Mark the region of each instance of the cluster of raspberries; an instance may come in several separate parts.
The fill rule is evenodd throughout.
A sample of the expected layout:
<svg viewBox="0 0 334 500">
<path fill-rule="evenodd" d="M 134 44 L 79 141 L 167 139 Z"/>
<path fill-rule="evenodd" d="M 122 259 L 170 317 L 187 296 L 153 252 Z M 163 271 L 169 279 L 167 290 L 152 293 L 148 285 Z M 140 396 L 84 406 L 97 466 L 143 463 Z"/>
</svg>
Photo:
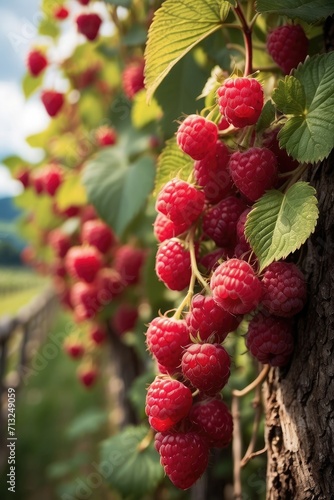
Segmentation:
<svg viewBox="0 0 334 500">
<path fill-rule="evenodd" d="M 204 472 L 208 464 L 210 448 L 227 446 L 232 438 L 233 424 L 231 415 L 221 396 L 221 391 L 228 382 L 230 373 L 230 356 L 222 344 L 228 334 L 236 329 L 245 315 L 250 318 L 245 345 L 259 362 L 273 366 L 282 366 L 288 362 L 294 347 L 292 328 L 292 319 L 304 306 L 306 299 L 306 286 L 304 276 L 295 264 L 282 261 L 271 263 L 261 275 L 257 272 L 258 264 L 244 233 L 245 222 L 253 203 L 268 190 L 277 186 L 282 156 L 277 155 L 277 130 L 267 132 L 261 136 L 261 146 L 233 152 L 219 137 L 219 126 L 205 118 L 197 115 L 189 115 L 180 125 L 176 136 L 179 147 L 194 160 L 194 184 L 175 178 L 168 182 L 159 193 L 156 203 L 157 216 L 154 225 L 154 232 L 160 244 L 156 257 L 156 274 L 170 290 L 182 291 L 189 286 L 192 276 L 192 258 L 188 236 L 196 234 L 195 259 L 209 286 L 192 297 L 190 305 L 181 317 L 159 316 L 152 320 L 146 334 L 147 346 L 161 372 L 147 390 L 146 411 L 150 425 L 156 431 L 155 444 L 166 473 L 174 484 L 181 489 L 189 488 Z M 227 79 L 217 92 L 217 99 L 225 127 L 242 128 L 256 123 L 262 110 L 264 98 L 262 86 L 255 78 L 243 78 Z M 295 168 L 295 163 L 285 154 L 283 170 Z"/>
</svg>

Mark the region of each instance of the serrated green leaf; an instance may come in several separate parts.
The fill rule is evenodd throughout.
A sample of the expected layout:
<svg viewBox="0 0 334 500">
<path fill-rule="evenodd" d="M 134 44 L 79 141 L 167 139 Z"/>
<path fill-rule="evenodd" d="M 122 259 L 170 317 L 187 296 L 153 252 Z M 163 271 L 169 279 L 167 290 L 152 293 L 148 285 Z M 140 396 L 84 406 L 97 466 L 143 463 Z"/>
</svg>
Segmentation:
<svg viewBox="0 0 334 500">
<path fill-rule="evenodd" d="M 131 111 L 131 117 L 133 125 L 137 128 L 141 128 L 143 127 L 152 121 L 160 119 L 162 115 L 162 111 L 156 100 L 153 98 L 148 105 L 146 98 L 146 91 L 141 89 L 134 97 L 133 103 Z"/>
<path fill-rule="evenodd" d="M 166 145 L 158 159 L 155 187 L 155 191 L 157 194 L 167 182 L 177 176 L 181 179 L 186 180 L 192 172 L 193 166 L 193 160 L 180 149 L 174 137 L 166 141 Z"/>
<path fill-rule="evenodd" d="M 26 99 L 30 97 L 42 84 L 44 76 L 44 73 L 43 73 L 36 77 L 34 77 L 28 73 L 27 72 L 22 81 L 22 87 L 24 95 Z"/>
<path fill-rule="evenodd" d="M 252 210 L 248 215 L 245 227 L 245 234 L 252 248 L 260 263 L 260 272 L 271 263 L 280 259 L 285 258 L 291 253 L 298 249 L 314 231 L 318 215 L 316 192 L 314 188 L 305 182 L 298 182 L 290 187 L 285 194 L 277 190 L 273 190 L 269 191 L 255 203 Z"/>
<path fill-rule="evenodd" d="M 79 206 L 84 206 L 87 202 L 87 195 L 84 187 L 81 182 L 80 176 L 74 175 L 68 175 L 63 182 L 57 191 L 56 195 L 57 205 L 61 211 L 66 209 L 74 205 Z"/>
<path fill-rule="evenodd" d="M 198 43 L 219 28 L 228 15 L 231 5 L 227 0 L 199 0 L 195 2 L 191 0 L 166 0 L 155 14 L 154 18 L 149 30 L 148 39 L 145 52 L 145 84 L 148 91 L 147 99 L 150 99 L 158 86 L 177 62 Z"/>
<path fill-rule="evenodd" d="M 325 1 L 327 0 L 274 0 L 257 0 L 256 8 L 258 12 L 265 13 L 275 13 L 288 16 L 292 19 L 299 18 L 309 23 L 313 23 L 333 14 L 334 12 L 334 4 L 333 0 Z"/>
<path fill-rule="evenodd" d="M 291 114 L 298 115 L 303 115 L 305 111 L 306 99 L 305 92 L 302 83 L 298 79 L 293 76 L 286 76 L 284 80 L 280 80 L 277 89 L 275 89 L 272 95 L 272 98 L 276 105 L 279 110 L 283 113 L 287 115 Z"/>
<path fill-rule="evenodd" d="M 113 146 L 102 151 L 93 159 L 87 163 L 83 171 L 82 181 L 86 189 L 89 201 L 94 205 L 101 218 L 105 220 L 114 230 L 120 237 L 127 227 L 145 205 L 147 199 L 153 188 L 155 172 L 155 165 L 153 159 L 148 156 L 142 156 L 134 162 L 129 164 L 123 150 L 120 148 Z"/>
<path fill-rule="evenodd" d="M 142 425 L 137 427 L 129 426 L 123 431 L 101 443 L 101 460 L 100 465 L 101 471 L 108 471 L 106 479 L 113 489 L 117 490 L 124 497 L 130 496 L 136 498 L 140 498 L 145 494 L 154 490 L 162 479 L 164 475 L 163 469 L 160 464 L 159 456 L 153 445 L 153 441 L 141 451 L 138 446 L 143 439 L 147 436 L 148 428 Z"/>
<path fill-rule="evenodd" d="M 256 131 L 257 133 L 264 130 L 269 127 L 274 120 L 275 118 L 275 108 L 271 100 L 268 100 L 265 104 L 261 112 L 261 114 L 257 122 L 256 127 Z"/>
</svg>

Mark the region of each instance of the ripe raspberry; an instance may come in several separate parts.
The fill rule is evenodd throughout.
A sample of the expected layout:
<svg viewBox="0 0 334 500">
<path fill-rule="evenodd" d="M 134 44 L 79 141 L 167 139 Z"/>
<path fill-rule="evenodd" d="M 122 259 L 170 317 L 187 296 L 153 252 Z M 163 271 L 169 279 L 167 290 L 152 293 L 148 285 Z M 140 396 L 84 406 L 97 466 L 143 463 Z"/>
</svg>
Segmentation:
<svg viewBox="0 0 334 500">
<path fill-rule="evenodd" d="M 132 100 L 139 91 L 144 88 L 144 61 L 140 60 L 139 61 L 135 61 L 128 64 L 123 71 L 122 76 L 122 82 L 123 90 L 128 99 Z"/>
<path fill-rule="evenodd" d="M 189 415 L 189 419 L 196 426 L 196 430 L 205 437 L 210 447 L 222 448 L 228 445 L 232 439 L 233 429 L 233 421 L 231 413 L 225 403 L 219 399 L 211 399 L 198 402 L 192 407 Z"/>
<path fill-rule="evenodd" d="M 41 95 L 41 99 L 44 106 L 46 110 L 50 117 L 54 117 L 58 114 L 62 107 L 64 103 L 64 95 L 61 93 L 51 90 L 44 90 Z"/>
<path fill-rule="evenodd" d="M 64 278 L 67 274 L 67 272 L 62 260 L 55 260 L 51 267 L 51 272 L 53 276 L 58 276 L 56 277 Z"/>
<path fill-rule="evenodd" d="M 284 262 L 274 262 L 267 267 L 262 278 L 262 285 L 263 291 L 262 304 L 271 314 L 282 317 L 292 317 L 301 311 L 306 302 L 306 297 L 307 293 L 305 279 L 302 273 L 295 264 Z"/>
<path fill-rule="evenodd" d="M 46 57 L 42 52 L 37 49 L 32 49 L 29 53 L 27 57 L 27 67 L 29 72 L 32 76 L 36 77 L 41 74 L 48 64 L 48 61 Z"/>
<path fill-rule="evenodd" d="M 16 180 L 18 180 L 22 184 L 25 189 L 30 186 L 30 169 L 27 167 L 22 167 L 16 172 L 15 176 Z"/>
<path fill-rule="evenodd" d="M 206 269 L 207 273 L 208 274 L 209 274 L 215 269 L 216 269 L 221 262 L 218 261 L 222 260 L 226 260 L 228 258 L 232 257 L 231 253 L 233 253 L 231 249 L 229 248 L 219 248 L 209 253 L 208 253 L 201 258 L 200 260 L 200 264 Z"/>
<path fill-rule="evenodd" d="M 267 37 L 267 49 L 272 58 L 283 71 L 285 74 L 289 74 L 292 69 L 297 67 L 299 63 L 304 61 L 308 52 L 308 40 L 303 29 L 300 25 L 284 25 L 273 30 Z"/>
<path fill-rule="evenodd" d="M 82 357 L 85 351 L 84 345 L 81 341 L 74 338 L 69 337 L 65 340 L 64 345 L 64 349 L 67 354 L 72 358 L 74 359 L 78 359 Z"/>
<path fill-rule="evenodd" d="M 229 151 L 226 145 L 220 141 L 217 141 L 216 149 L 202 159 L 195 162 L 194 165 L 194 176 L 198 186 L 202 187 L 207 201 L 213 204 L 217 203 L 233 192 L 233 183 L 228 169 Z"/>
<path fill-rule="evenodd" d="M 161 463 L 164 468 L 165 472 L 173 484 L 178 488 L 185 490 L 191 487 L 202 475 L 205 471 L 208 464 L 209 456 L 209 448 L 204 438 L 196 432 L 171 432 L 157 433 L 155 437 L 155 446 L 161 457 Z"/>
<path fill-rule="evenodd" d="M 89 388 L 94 384 L 98 376 L 98 368 L 90 363 L 86 363 L 78 367 L 77 374 L 80 381 L 84 387 Z"/>
<path fill-rule="evenodd" d="M 173 239 L 167 240 L 160 245 L 156 255 L 156 261 L 155 270 L 158 277 L 170 290 L 182 291 L 189 285 L 191 277 L 191 265 L 190 252 L 186 249 L 181 241 L 175 238 L 171 238 Z"/>
<path fill-rule="evenodd" d="M 201 344 L 193 344 L 186 348 L 182 357 L 181 366 L 183 375 L 189 380 L 191 384 L 202 392 L 209 395 L 214 395 L 222 389 L 226 384 L 230 375 L 230 357 L 224 348 L 219 344 L 214 344 L 205 343 Z"/>
<path fill-rule="evenodd" d="M 263 107 L 264 97 L 262 86 L 255 78 L 240 77 L 235 79 L 231 78 L 227 79 L 221 87 L 217 90 L 219 108 L 220 112 L 225 118 L 228 123 L 238 128 L 242 128 L 246 126 L 255 124 L 260 116 Z"/>
<path fill-rule="evenodd" d="M 164 317 L 155 317 L 149 325 L 146 335 L 146 342 L 149 350 L 160 364 L 170 373 L 172 374 L 180 370 L 181 358 L 185 347 L 189 345 L 190 341 L 189 333 L 186 322 L 185 320 L 176 320 L 172 318 Z"/>
<path fill-rule="evenodd" d="M 148 417 L 149 423 L 156 431 L 165 431 L 169 429 L 185 417 L 187 416 L 192 405 L 192 394 L 189 388 L 185 386 L 182 382 L 166 377 L 156 377 L 149 387 L 146 397 L 146 401 L 145 412 Z"/>
<path fill-rule="evenodd" d="M 116 332 L 120 336 L 129 331 L 133 330 L 137 322 L 138 318 L 138 308 L 128 304 L 121 304 L 118 308 L 111 321 L 112 325 Z"/>
<path fill-rule="evenodd" d="M 206 342 L 212 335 L 215 342 L 219 343 L 223 342 L 229 332 L 234 331 L 241 321 L 217 305 L 211 296 L 205 296 L 197 294 L 193 297 L 190 309 L 186 317 L 187 324 L 190 334 L 194 337 L 200 336 L 201 341 Z"/>
<path fill-rule="evenodd" d="M 263 195 L 265 191 L 274 187 L 277 177 L 277 161 L 273 152 L 266 148 L 253 147 L 244 152 L 236 152 L 231 155 L 229 164 L 229 168 L 233 182 L 243 195 L 251 201 L 254 202 Z"/>
<path fill-rule="evenodd" d="M 56 6 L 53 12 L 53 17 L 56 19 L 61 21 L 66 19 L 69 15 L 69 12 L 67 8 L 61 5 L 62 6 Z"/>
<path fill-rule="evenodd" d="M 251 210 L 250 206 L 249 208 L 248 206 L 241 214 L 238 220 L 236 228 L 237 235 L 237 239 L 238 243 L 244 251 L 245 252 L 252 250 L 249 243 L 246 239 L 244 229 L 245 231 L 245 226 L 248 214 Z"/>
<path fill-rule="evenodd" d="M 211 278 L 210 286 L 212 291 L 213 297 L 217 304 L 232 314 L 245 314 L 253 310 L 259 303 L 262 293 L 262 288 L 260 280 L 256 276 L 251 266 L 245 261 L 234 258 L 226 261 L 219 265 L 214 272 Z"/>
<path fill-rule="evenodd" d="M 57 228 L 49 232 L 48 238 L 48 242 L 54 251 L 57 257 L 63 259 L 67 253 L 70 248 L 72 243 L 70 236 L 65 234 L 61 229 Z"/>
<path fill-rule="evenodd" d="M 284 366 L 289 360 L 294 347 L 294 342 L 292 332 L 292 325 L 290 321 L 286 319 L 264 314 L 259 311 L 254 317 L 249 324 L 248 331 L 246 337 L 246 346 L 255 358 L 262 363 L 274 366 Z"/>
<path fill-rule="evenodd" d="M 203 218 L 203 232 L 219 246 L 223 247 L 226 246 L 233 246 L 236 242 L 236 225 L 239 217 L 246 207 L 244 201 L 233 196 L 223 199 L 221 202 L 207 210 Z"/>
<path fill-rule="evenodd" d="M 158 213 L 155 220 L 153 228 L 154 230 L 154 234 L 158 241 L 162 242 L 166 240 L 180 235 L 185 232 L 188 228 L 188 224 L 184 223 L 180 224 L 181 225 L 176 225 L 169 219 L 164 215 L 162 213 Z"/>
<path fill-rule="evenodd" d="M 89 337 L 93 342 L 94 344 L 99 345 L 105 343 L 105 342 L 107 338 L 107 331 L 105 327 L 101 325 L 97 324 L 94 324 L 89 331 Z"/>
<path fill-rule="evenodd" d="M 174 178 L 166 184 L 160 192 L 157 199 L 155 208 L 159 212 L 163 214 L 171 220 L 176 225 L 187 224 L 188 227 L 199 217 L 203 210 L 205 200 L 205 196 L 203 192 L 198 190 L 192 185 L 180 179 Z"/>
<path fill-rule="evenodd" d="M 82 226 L 81 233 L 81 237 L 82 243 L 94 246 L 103 254 L 107 253 L 116 240 L 115 236 L 110 227 L 101 220 L 90 220 L 85 222 Z"/>
<path fill-rule="evenodd" d="M 145 251 L 141 249 L 134 247 L 130 245 L 122 245 L 116 250 L 114 258 L 114 269 L 120 273 L 123 283 L 129 285 L 133 285 L 138 283 L 140 278 L 141 270 L 143 266 L 145 257 Z"/>
<path fill-rule="evenodd" d="M 262 145 L 272 151 L 276 157 L 277 161 L 277 168 L 280 173 L 284 173 L 292 171 L 298 167 L 299 163 L 290 156 L 288 155 L 287 151 L 279 146 L 279 142 L 277 137 L 281 127 L 275 127 L 277 128 L 267 130 L 263 135 Z"/>
<path fill-rule="evenodd" d="M 91 0 L 78 0 L 79 3 L 83 5 L 88 5 L 90 1 Z"/>
<path fill-rule="evenodd" d="M 42 171 L 42 178 L 43 182 L 44 192 L 48 193 L 50 196 L 54 196 L 58 189 L 61 185 L 63 181 L 63 170 L 56 164 L 51 164 L 44 167 Z"/>
<path fill-rule="evenodd" d="M 96 276 L 96 283 L 99 291 L 98 296 L 99 303 L 104 307 L 111 302 L 124 291 L 125 285 L 120 275 L 115 269 L 106 267 L 99 270 Z"/>
<path fill-rule="evenodd" d="M 67 252 L 65 262 L 66 269 L 70 276 L 77 279 L 81 279 L 89 283 L 93 282 L 102 265 L 102 258 L 100 253 L 95 247 L 86 245 L 88 246 L 74 246 Z"/>
<path fill-rule="evenodd" d="M 98 299 L 98 290 L 95 283 L 90 284 L 83 281 L 79 281 L 72 286 L 70 292 L 70 303 L 75 311 L 76 319 L 79 321 L 81 321 L 93 318 L 100 309 L 100 305 Z"/>
<path fill-rule="evenodd" d="M 108 126 L 101 126 L 96 130 L 95 135 L 96 141 L 98 145 L 102 147 L 114 145 L 116 143 L 117 139 L 117 134 L 116 130 L 112 127 Z"/>
<path fill-rule="evenodd" d="M 83 13 L 79 15 L 76 19 L 77 28 L 79 33 L 83 34 L 88 40 L 92 41 L 97 38 L 102 21 L 101 17 L 97 14 L 92 12 L 93 13 Z"/>
<path fill-rule="evenodd" d="M 218 137 L 218 128 L 216 124 L 196 114 L 193 114 L 186 117 L 179 127 L 176 135 L 177 143 L 182 151 L 189 155 L 189 156 L 195 160 L 202 160 L 206 155 L 210 154 L 215 147 Z"/>
</svg>

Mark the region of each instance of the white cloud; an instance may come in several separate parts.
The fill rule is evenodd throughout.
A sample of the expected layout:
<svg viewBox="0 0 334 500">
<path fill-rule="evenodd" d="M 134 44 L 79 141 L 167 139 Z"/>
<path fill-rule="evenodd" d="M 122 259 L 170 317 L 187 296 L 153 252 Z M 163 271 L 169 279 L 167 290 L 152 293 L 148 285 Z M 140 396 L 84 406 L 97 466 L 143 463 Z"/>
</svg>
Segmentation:
<svg viewBox="0 0 334 500">
<path fill-rule="evenodd" d="M 0 197 L 11 196 L 15 196 L 19 194 L 23 191 L 23 187 L 21 183 L 17 181 L 12 178 L 9 171 L 4 167 L 0 165 Z"/>
</svg>

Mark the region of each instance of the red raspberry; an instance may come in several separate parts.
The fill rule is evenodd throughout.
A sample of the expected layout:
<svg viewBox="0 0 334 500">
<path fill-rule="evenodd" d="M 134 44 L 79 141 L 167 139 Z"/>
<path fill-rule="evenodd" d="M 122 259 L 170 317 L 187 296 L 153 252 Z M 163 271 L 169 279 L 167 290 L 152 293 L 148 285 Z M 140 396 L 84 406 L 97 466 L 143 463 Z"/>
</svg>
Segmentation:
<svg viewBox="0 0 334 500">
<path fill-rule="evenodd" d="M 188 228 L 188 224 L 184 223 L 180 224 L 181 225 L 176 225 L 169 219 L 164 215 L 162 213 L 158 213 L 155 220 L 154 225 L 154 234 L 158 241 L 162 242 L 166 240 L 180 235 L 185 232 Z"/>
<path fill-rule="evenodd" d="M 233 183 L 228 169 L 229 151 L 226 145 L 219 140 L 214 151 L 207 155 L 201 160 L 196 161 L 194 164 L 194 176 L 198 186 L 202 187 L 207 201 L 213 204 L 217 203 L 225 197 L 233 192 Z"/>
<path fill-rule="evenodd" d="M 31 178 L 32 185 L 37 195 L 41 194 L 44 190 L 43 179 L 43 174 L 42 169 L 38 169 L 33 171 Z"/>
<path fill-rule="evenodd" d="M 83 207 L 80 218 L 81 218 L 81 223 L 83 224 L 89 220 L 94 220 L 98 218 L 95 208 L 91 205 L 88 205 Z"/>
<path fill-rule="evenodd" d="M 74 246 L 67 252 L 65 262 L 66 269 L 70 276 L 74 278 L 81 279 L 89 283 L 93 282 L 95 278 L 97 273 L 100 269 L 102 265 L 102 258 L 100 253 L 95 247 L 86 245 L 88 246 Z"/>
<path fill-rule="evenodd" d="M 219 344 L 213 344 L 206 343 L 202 344 L 193 344 L 186 348 L 182 358 L 181 366 L 183 375 L 189 380 L 191 384 L 202 392 L 209 395 L 214 395 L 222 389 L 226 384 L 230 375 L 230 357 L 224 348 Z"/>
<path fill-rule="evenodd" d="M 92 41 L 97 38 L 102 21 L 101 17 L 95 13 L 81 13 L 76 19 L 77 28 L 79 33 L 83 34 L 88 40 Z"/>
<path fill-rule="evenodd" d="M 215 149 L 218 136 L 218 128 L 216 124 L 196 114 L 193 114 L 186 117 L 179 127 L 176 135 L 177 143 L 182 151 L 189 155 L 189 156 L 195 160 L 201 160 Z"/>
<path fill-rule="evenodd" d="M 63 171 L 57 164 L 51 164 L 44 167 L 42 171 L 42 176 L 44 191 L 50 195 L 50 196 L 54 196 L 58 189 L 61 185 L 63 181 Z"/>
<path fill-rule="evenodd" d="M 85 351 L 84 345 L 81 341 L 74 338 L 69 337 L 65 340 L 64 345 L 64 349 L 67 354 L 72 358 L 74 359 L 78 359 L 82 357 Z"/>
<path fill-rule="evenodd" d="M 260 280 L 256 276 L 251 266 L 246 261 L 234 258 L 226 261 L 219 265 L 214 272 L 211 278 L 210 286 L 212 291 L 213 297 L 217 304 L 232 314 L 245 314 L 253 310 L 259 303 L 262 293 L 262 288 Z"/>
<path fill-rule="evenodd" d="M 207 273 L 208 274 L 209 274 L 215 269 L 216 269 L 221 262 L 218 261 L 222 260 L 226 260 L 228 258 L 232 257 L 230 248 L 219 248 L 209 253 L 208 253 L 201 258 L 200 260 L 200 264 L 206 269 Z"/>
<path fill-rule="evenodd" d="M 192 394 L 189 388 L 180 381 L 165 377 L 156 377 L 149 387 L 146 398 L 146 402 L 145 411 L 151 426 L 157 431 L 165 431 L 169 429 L 185 417 L 187 416 L 192 405 Z"/>
<path fill-rule="evenodd" d="M 98 376 L 98 368 L 90 363 L 88 363 L 80 366 L 78 368 L 77 374 L 80 381 L 84 387 L 89 388 L 94 384 Z"/>
<path fill-rule="evenodd" d="M 44 90 L 41 95 L 41 99 L 44 106 L 46 110 L 50 117 L 54 117 L 58 114 L 62 107 L 64 103 L 64 95 L 61 93 L 51 90 Z"/>
<path fill-rule="evenodd" d="M 301 311 L 306 302 L 306 297 L 307 293 L 305 279 L 302 273 L 295 264 L 284 262 L 274 262 L 267 267 L 262 278 L 262 285 L 263 291 L 262 304 L 271 314 L 282 317 L 292 317 Z"/>
<path fill-rule="evenodd" d="M 267 37 L 267 49 L 272 58 L 283 71 L 285 74 L 289 74 L 292 69 L 297 67 L 299 63 L 304 61 L 308 52 L 308 40 L 303 29 L 300 25 L 284 25 L 273 30 Z"/>
<path fill-rule="evenodd" d="M 70 303 L 74 309 L 76 316 L 76 320 L 81 321 L 93 318 L 100 308 L 100 305 L 98 299 L 98 290 L 96 284 L 79 281 L 73 285 L 70 291 Z"/>
<path fill-rule="evenodd" d="M 266 148 L 261 148 L 253 147 L 244 152 L 236 152 L 231 155 L 229 166 L 230 171 L 233 182 L 243 195 L 251 201 L 254 202 L 263 195 L 265 191 L 274 187 L 277 177 L 277 160 L 273 152 Z"/>
<path fill-rule="evenodd" d="M 280 318 L 258 312 L 254 317 L 249 324 L 248 331 L 246 337 L 246 346 L 255 358 L 262 363 L 274 366 L 284 366 L 289 360 L 294 347 L 294 342 L 292 332 L 292 325 L 290 321 L 284 318 Z"/>
<path fill-rule="evenodd" d="M 125 287 L 125 283 L 122 281 L 122 277 L 120 275 L 115 269 L 109 268 L 103 268 L 96 274 L 96 283 L 99 291 L 98 294 L 98 299 L 101 306 L 105 306 L 114 300 L 118 296 L 122 293 Z"/>
<path fill-rule="evenodd" d="M 222 448 L 228 445 L 232 439 L 233 429 L 233 421 L 232 416 L 226 404 L 221 399 L 211 399 L 198 402 L 192 408 L 189 415 L 189 419 L 196 426 L 196 430 L 205 437 L 210 447 Z"/>
<path fill-rule="evenodd" d="M 227 246 L 233 246 L 236 242 L 236 227 L 239 217 L 246 207 L 244 201 L 233 196 L 223 199 L 221 202 L 207 210 L 203 218 L 203 232 L 214 241 L 217 245 L 222 247 Z"/>
<path fill-rule="evenodd" d="M 64 20 L 69 16 L 69 12 L 67 8 L 61 5 L 62 6 L 56 6 L 53 12 L 53 17 L 58 20 Z"/>
<path fill-rule="evenodd" d="M 263 138 L 262 145 L 272 151 L 276 157 L 277 161 L 277 168 L 279 172 L 284 173 L 292 171 L 298 167 L 299 163 L 290 156 L 288 155 L 287 151 L 279 146 L 279 142 L 277 137 L 281 127 L 276 127 L 276 128 L 268 130 L 264 133 Z"/>
<path fill-rule="evenodd" d="M 36 77 L 41 74 L 43 70 L 47 67 L 48 63 L 48 61 L 46 57 L 42 52 L 37 49 L 32 49 L 29 53 L 27 57 L 27 67 L 29 72 L 32 76 Z"/>
<path fill-rule="evenodd" d="M 107 338 L 107 332 L 105 327 L 101 325 L 97 324 L 93 325 L 89 331 L 89 337 L 93 342 L 94 344 L 99 345 L 105 343 L 105 342 Z"/>
<path fill-rule="evenodd" d="M 71 247 L 71 240 L 70 235 L 65 234 L 61 229 L 57 228 L 49 232 L 48 238 L 48 242 L 50 246 L 51 246 L 55 253 L 60 259 L 64 258 L 68 251 Z"/>
<path fill-rule="evenodd" d="M 88 5 L 90 1 L 91 0 L 78 0 L 79 3 L 83 5 Z"/>
<path fill-rule="evenodd" d="M 149 325 L 146 335 L 146 342 L 149 350 L 160 364 L 170 373 L 172 374 L 180 370 L 181 358 L 185 347 L 189 345 L 190 341 L 189 333 L 186 322 L 185 320 L 178 320 L 166 317 L 155 317 Z"/>
<path fill-rule="evenodd" d="M 160 192 L 157 199 L 155 208 L 159 212 L 163 214 L 171 220 L 176 225 L 186 224 L 188 227 L 199 217 L 203 210 L 205 200 L 205 196 L 203 192 L 198 190 L 192 185 L 180 179 L 174 178 L 166 184 Z"/>
<path fill-rule="evenodd" d="M 167 240 L 160 245 L 156 255 L 156 261 L 155 270 L 158 277 L 170 290 L 182 291 L 189 285 L 191 277 L 191 265 L 190 252 L 186 249 L 181 241 L 175 238 L 171 238 L 173 239 Z"/>
<path fill-rule="evenodd" d="M 117 334 L 121 336 L 125 333 L 134 329 L 138 319 L 138 308 L 128 304 L 121 304 L 117 309 L 112 319 L 112 326 L 115 330 Z"/>
<path fill-rule="evenodd" d="M 64 278 L 67 274 L 67 272 L 62 260 L 56 260 L 52 265 L 51 272 L 53 275 L 59 277 Z"/>
<path fill-rule="evenodd" d="M 217 343 L 223 342 L 229 332 L 234 331 L 241 321 L 217 305 L 212 296 L 205 296 L 197 294 L 193 298 L 189 312 L 186 317 L 187 325 L 189 329 L 189 333 L 195 338 L 199 336 L 201 340 L 205 342 L 212 336 Z"/>
<path fill-rule="evenodd" d="M 245 226 L 248 214 L 251 210 L 250 206 L 249 208 L 248 206 L 241 214 L 238 220 L 236 228 L 238 244 L 243 248 L 245 252 L 252 250 L 249 243 L 246 239 L 244 229 L 245 231 Z"/>
<path fill-rule="evenodd" d="M 122 76 L 122 82 L 123 90 L 128 99 L 132 100 L 137 93 L 144 88 L 144 61 L 135 61 L 128 64 L 123 71 Z"/>
<path fill-rule="evenodd" d="M 101 220 L 90 220 L 85 222 L 82 226 L 81 233 L 81 239 L 84 244 L 95 246 L 102 254 L 106 254 L 116 240 L 115 236 L 110 227 Z"/>
<path fill-rule="evenodd" d="M 217 90 L 219 108 L 220 112 L 225 118 L 228 123 L 238 128 L 242 128 L 246 126 L 255 124 L 260 116 L 263 107 L 264 97 L 262 86 L 255 78 L 240 77 L 235 79 L 231 78 L 227 79 L 221 87 Z"/>
<path fill-rule="evenodd" d="M 192 486 L 202 475 L 205 471 L 208 464 L 209 456 L 209 448 L 204 438 L 199 434 L 195 432 L 171 432 L 157 433 L 155 437 L 155 446 L 161 457 L 161 463 L 164 468 L 165 472 L 173 484 L 178 488 L 185 490 Z"/>
<path fill-rule="evenodd" d="M 112 127 L 106 126 L 101 126 L 96 130 L 95 135 L 96 141 L 98 145 L 102 147 L 114 145 L 116 143 L 117 139 L 117 134 L 116 130 Z"/>
<path fill-rule="evenodd" d="M 136 248 L 130 245 L 122 245 L 116 250 L 114 258 L 114 267 L 116 271 L 118 271 L 121 276 L 123 283 L 129 285 L 133 285 L 138 283 L 140 278 L 141 270 L 143 266 L 145 257 L 145 253 L 143 249 Z"/>
<path fill-rule="evenodd" d="M 23 167 L 18 171 L 16 172 L 15 177 L 23 186 L 25 188 L 29 187 L 30 183 L 30 169 L 27 167 Z"/>
</svg>

